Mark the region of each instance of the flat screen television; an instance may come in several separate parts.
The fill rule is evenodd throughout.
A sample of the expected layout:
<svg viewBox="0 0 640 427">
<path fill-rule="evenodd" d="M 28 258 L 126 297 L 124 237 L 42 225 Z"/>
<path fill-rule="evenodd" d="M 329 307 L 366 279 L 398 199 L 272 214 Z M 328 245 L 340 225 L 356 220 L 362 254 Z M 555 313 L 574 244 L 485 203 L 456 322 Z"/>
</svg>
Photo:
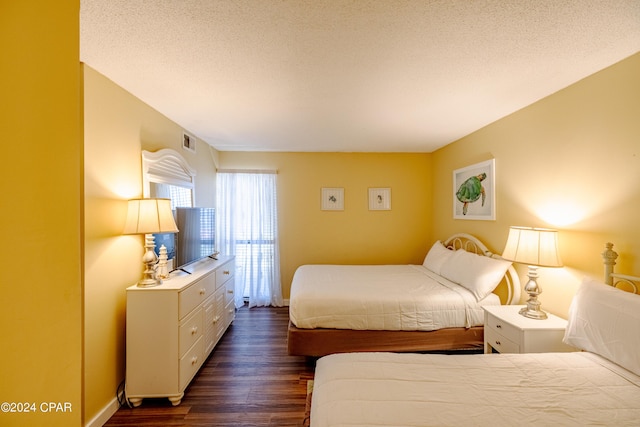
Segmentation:
<svg viewBox="0 0 640 427">
<path fill-rule="evenodd" d="M 195 207 L 193 208 L 175 208 L 175 215 L 176 223 L 179 231 L 175 235 L 175 252 L 174 269 L 180 269 L 187 265 L 206 257 L 213 257 L 215 252 L 215 208 Z"/>
</svg>

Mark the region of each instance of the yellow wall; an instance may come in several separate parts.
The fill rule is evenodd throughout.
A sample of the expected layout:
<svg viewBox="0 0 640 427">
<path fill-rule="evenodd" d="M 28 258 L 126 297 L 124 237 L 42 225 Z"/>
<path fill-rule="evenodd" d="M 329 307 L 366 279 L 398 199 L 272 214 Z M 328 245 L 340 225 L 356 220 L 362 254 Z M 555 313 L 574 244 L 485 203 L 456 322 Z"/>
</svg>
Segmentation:
<svg viewBox="0 0 640 427">
<path fill-rule="evenodd" d="M 640 272 L 640 229 L 637 218 L 640 208 L 640 72 L 640 53 L 585 79 L 433 153 L 434 177 L 434 192 L 432 235 L 436 238 L 442 238 L 453 232 L 465 231 L 478 235 L 494 250 L 501 254 L 510 225 L 549 227 L 560 229 L 561 254 L 566 267 L 562 269 L 541 269 L 539 282 L 545 291 L 539 298 L 547 310 L 565 317 L 577 285 L 584 275 L 602 279 L 603 271 L 600 255 L 606 242 L 611 241 L 620 255 L 617 270 L 629 274 Z M 454 220 L 452 214 L 452 170 L 491 158 L 496 158 L 497 196 L 497 221 Z M 526 279 L 526 268 L 519 267 L 522 280 Z"/>
<path fill-rule="evenodd" d="M 219 166 L 223 169 L 245 168 L 252 169 L 278 169 L 278 199 L 282 285 L 284 298 L 288 299 L 292 276 L 297 267 L 306 263 L 350 263 L 367 264 L 422 263 L 428 249 L 431 203 L 431 163 L 429 154 L 335 153 L 283 153 L 219 152 Z M 322 187 L 344 187 L 345 211 L 321 211 L 321 191 Z M 368 191 L 370 187 L 391 187 L 392 210 L 388 211 L 368 211 Z"/>
<path fill-rule="evenodd" d="M 162 148 L 171 148 L 179 151 L 196 171 L 196 202 L 202 206 L 213 206 L 215 201 L 215 169 L 209 146 L 198 141 L 197 155 L 181 149 L 182 128 L 145 104 L 88 66 L 84 66 L 85 194 L 85 388 L 85 423 L 92 420 L 113 401 L 118 384 L 125 378 L 125 319 L 126 301 L 125 288 L 137 282 L 142 273 L 143 236 L 122 236 L 126 211 L 126 199 L 142 196 L 141 150 L 155 151 Z"/>
<path fill-rule="evenodd" d="M 4 197 L 0 212 L 2 272 L 0 276 L 1 307 L 0 402 L 30 402 L 35 404 L 35 413 L 0 413 L 0 426 L 78 426 L 82 418 L 82 368 L 81 193 L 82 180 L 81 79 L 79 67 L 79 1 L 9 1 L 1 0 L 0 5 L 0 132 L 2 139 L 2 161 L 0 189 Z M 48 402 L 70 403 L 70 409 L 63 412 L 42 412 Z"/>
</svg>

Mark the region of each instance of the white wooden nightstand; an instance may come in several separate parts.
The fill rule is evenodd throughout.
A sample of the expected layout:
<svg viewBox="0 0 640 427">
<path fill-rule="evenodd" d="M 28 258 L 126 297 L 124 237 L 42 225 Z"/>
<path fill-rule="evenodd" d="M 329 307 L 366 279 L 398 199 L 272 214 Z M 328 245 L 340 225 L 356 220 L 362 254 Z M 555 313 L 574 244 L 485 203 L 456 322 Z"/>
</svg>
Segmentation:
<svg viewBox="0 0 640 427">
<path fill-rule="evenodd" d="M 569 352 L 577 350 L 561 342 L 564 336 L 567 321 L 563 319 L 548 313 L 548 318 L 543 320 L 530 319 L 519 314 L 519 310 L 524 306 L 507 305 L 483 307 L 485 314 L 484 339 L 484 353 L 531 353 L 554 352 Z"/>
</svg>

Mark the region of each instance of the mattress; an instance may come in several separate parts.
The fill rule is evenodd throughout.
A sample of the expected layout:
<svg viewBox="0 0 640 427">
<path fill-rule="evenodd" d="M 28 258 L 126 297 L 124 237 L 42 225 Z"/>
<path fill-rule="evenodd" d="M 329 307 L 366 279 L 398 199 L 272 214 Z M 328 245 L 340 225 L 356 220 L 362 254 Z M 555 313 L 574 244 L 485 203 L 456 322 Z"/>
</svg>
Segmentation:
<svg viewBox="0 0 640 427">
<path fill-rule="evenodd" d="M 499 297 L 493 293 L 479 302 L 467 289 L 444 278 L 419 265 L 304 265 L 295 270 L 290 297 L 290 319 L 297 328 L 326 328 L 362 330 L 430 331 L 444 328 L 482 326 L 484 319 L 483 305 L 500 305 Z"/>
<path fill-rule="evenodd" d="M 311 409 L 311 427 L 364 426 L 498 426 L 531 425 L 574 426 L 595 425 L 637 426 L 640 419 L 640 377 L 597 355 L 586 352 L 567 353 L 457 355 L 370 353 L 331 354 L 318 360 L 314 382 Z"/>
</svg>

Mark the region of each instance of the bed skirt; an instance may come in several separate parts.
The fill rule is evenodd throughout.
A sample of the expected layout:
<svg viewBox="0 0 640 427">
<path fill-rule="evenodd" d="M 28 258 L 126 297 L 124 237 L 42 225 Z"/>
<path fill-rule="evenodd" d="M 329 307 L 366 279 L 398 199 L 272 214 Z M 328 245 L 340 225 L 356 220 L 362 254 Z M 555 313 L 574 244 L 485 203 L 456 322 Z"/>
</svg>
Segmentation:
<svg viewBox="0 0 640 427">
<path fill-rule="evenodd" d="M 288 333 L 288 355 L 294 355 L 318 357 L 336 353 L 361 352 L 426 352 L 460 350 L 482 350 L 484 345 L 483 326 L 467 328 L 448 328 L 432 331 L 395 331 L 326 329 L 322 328 L 312 329 L 299 329 L 289 322 Z"/>
</svg>

